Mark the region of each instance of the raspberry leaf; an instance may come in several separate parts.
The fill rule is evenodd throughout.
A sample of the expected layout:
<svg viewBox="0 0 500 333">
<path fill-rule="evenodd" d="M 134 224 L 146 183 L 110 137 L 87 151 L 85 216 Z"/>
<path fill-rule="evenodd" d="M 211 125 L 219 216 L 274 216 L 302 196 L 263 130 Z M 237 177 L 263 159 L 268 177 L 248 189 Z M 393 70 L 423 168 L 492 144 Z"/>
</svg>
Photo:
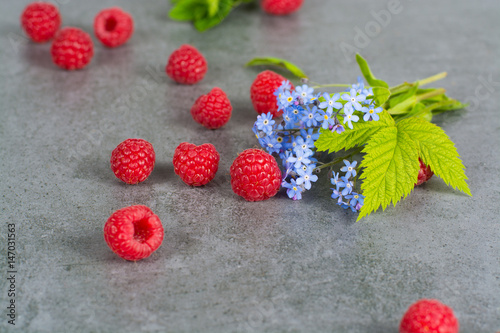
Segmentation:
<svg viewBox="0 0 500 333">
<path fill-rule="evenodd" d="M 349 149 L 356 146 L 365 144 L 373 134 L 382 129 L 387 127 L 396 126 L 393 119 L 385 110 L 379 114 L 380 118 L 378 121 L 372 121 L 356 123 L 356 126 L 352 129 L 346 126 L 345 131 L 339 134 L 335 132 L 331 132 L 330 130 L 321 129 L 319 139 L 314 143 L 318 151 L 328 151 L 331 153 L 339 151 L 343 149 Z M 340 115 L 339 118 L 343 118 Z"/>
<path fill-rule="evenodd" d="M 245 66 L 276 66 L 280 67 L 289 71 L 294 75 L 299 78 L 307 78 L 307 75 L 299 67 L 292 63 L 286 60 L 280 58 L 270 57 L 264 57 L 260 58 L 255 58 L 248 62 Z"/>
<path fill-rule="evenodd" d="M 356 55 L 356 60 L 358 64 L 363 75 L 367 81 L 370 86 L 375 87 L 380 87 L 389 88 L 388 84 L 384 81 L 375 78 L 375 77 L 372 73 L 367 62 L 361 55 L 357 54 Z"/>
<path fill-rule="evenodd" d="M 446 134 L 440 127 L 421 118 L 412 117 L 400 121 L 397 126 L 399 131 L 403 131 L 414 141 L 418 148 L 419 154 L 425 164 L 429 166 L 435 174 L 444 180 L 446 184 L 467 194 L 472 195 L 466 181 L 465 168 L 453 143 Z"/>
<path fill-rule="evenodd" d="M 366 154 L 360 166 L 365 169 L 359 179 L 364 179 L 361 188 L 364 196 L 365 194 L 364 204 L 359 213 L 358 220 L 376 210 L 381 206 L 383 210 L 392 202 L 394 205 L 409 194 L 414 187 L 418 177 L 419 166 L 418 155 L 418 147 L 406 132 L 398 130 L 397 126 L 392 126 L 380 129 L 377 133 L 373 134 L 363 150 Z"/>
</svg>

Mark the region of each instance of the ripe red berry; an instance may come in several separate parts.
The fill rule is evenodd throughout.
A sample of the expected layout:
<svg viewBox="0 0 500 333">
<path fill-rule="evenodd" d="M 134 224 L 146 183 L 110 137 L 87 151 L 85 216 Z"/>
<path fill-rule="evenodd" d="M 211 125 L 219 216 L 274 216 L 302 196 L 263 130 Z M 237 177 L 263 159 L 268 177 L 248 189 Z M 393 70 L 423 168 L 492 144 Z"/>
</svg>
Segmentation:
<svg viewBox="0 0 500 333">
<path fill-rule="evenodd" d="M 208 94 L 200 96 L 195 102 L 191 109 L 191 114 L 194 120 L 209 129 L 216 129 L 221 127 L 229 121 L 232 111 L 232 106 L 227 96 L 223 90 L 215 86 Z"/>
<path fill-rule="evenodd" d="M 231 184 L 233 191 L 248 201 L 259 201 L 266 200 L 275 195 L 279 190 L 281 183 L 281 172 L 275 158 L 271 155 L 259 149 L 247 149 L 240 154 L 233 162 L 230 168 Z"/>
<path fill-rule="evenodd" d="M 437 300 L 429 299 L 422 299 L 411 305 L 403 317 L 399 329 L 400 333 L 458 333 L 459 329 L 459 324 L 451 308 L 443 304 Z"/>
<path fill-rule="evenodd" d="M 131 15 L 118 7 L 113 7 L 100 11 L 94 19 L 94 32 L 97 38 L 107 47 L 116 47 L 121 45 L 128 41 L 128 39 L 132 36 L 133 30 L 133 19 Z"/>
<path fill-rule="evenodd" d="M 139 205 L 122 208 L 113 213 L 108 219 L 104 227 L 104 237 L 106 242 L 113 252 L 124 259 L 133 261 L 143 259 L 149 256 L 161 246 L 164 236 L 164 230 L 161 222 L 158 216 L 153 213 L 149 207 Z"/>
<path fill-rule="evenodd" d="M 52 4 L 43 2 L 35 2 L 28 5 L 24 10 L 21 16 L 21 26 L 29 37 L 35 42 L 41 43 L 49 40 L 54 37 L 61 24 L 61 18 L 57 7 Z"/>
<path fill-rule="evenodd" d="M 67 27 L 59 31 L 56 35 L 51 47 L 51 51 L 53 62 L 60 67 L 67 70 L 71 70 L 80 69 L 86 66 L 91 60 L 93 56 L 93 43 L 91 37 L 85 32 L 77 28 Z"/>
<path fill-rule="evenodd" d="M 144 139 L 127 139 L 118 145 L 112 152 L 110 161 L 112 170 L 116 177 L 128 184 L 136 184 L 145 180 L 146 180 L 153 170 L 155 162 L 155 153 L 152 145 Z"/>
<path fill-rule="evenodd" d="M 277 88 L 281 86 L 282 82 L 286 79 L 282 76 L 270 70 L 266 70 L 258 74 L 251 86 L 250 93 L 251 98 L 254 108 L 259 114 L 271 112 L 274 117 L 282 116 L 283 110 L 278 111 L 277 99 L 274 93 Z M 292 89 L 295 89 L 292 83 Z"/>
<path fill-rule="evenodd" d="M 203 55 L 194 47 L 190 45 L 184 44 L 170 55 L 166 68 L 167 75 L 175 81 L 182 84 L 194 84 L 202 80 L 207 70 L 207 63 Z"/>
<path fill-rule="evenodd" d="M 303 0 L 262 0 L 261 5 L 262 9 L 266 12 L 273 15 L 287 15 L 299 10 L 303 3 Z"/>
<path fill-rule="evenodd" d="M 201 186 L 206 184 L 214 178 L 218 168 L 220 157 L 214 146 L 209 143 L 207 143 L 197 146 L 191 143 L 183 142 L 175 150 L 173 159 L 174 171 L 187 184 L 193 186 Z"/>
<path fill-rule="evenodd" d="M 429 180 L 433 175 L 434 174 L 429 166 L 425 165 L 423 161 L 422 161 L 419 157 L 420 167 L 418 175 L 418 180 L 415 186 L 418 186 Z"/>
</svg>

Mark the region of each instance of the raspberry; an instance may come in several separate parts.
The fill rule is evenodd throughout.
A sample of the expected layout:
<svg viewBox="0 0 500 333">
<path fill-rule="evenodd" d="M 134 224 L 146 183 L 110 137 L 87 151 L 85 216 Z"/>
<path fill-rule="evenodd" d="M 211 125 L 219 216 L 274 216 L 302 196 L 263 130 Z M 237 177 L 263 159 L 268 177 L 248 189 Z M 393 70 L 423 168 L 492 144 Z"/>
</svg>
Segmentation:
<svg viewBox="0 0 500 333">
<path fill-rule="evenodd" d="M 459 324 L 451 308 L 441 303 L 437 300 L 429 299 L 422 299 L 411 305 L 403 317 L 400 325 L 399 332 L 402 333 L 458 333 L 459 329 Z"/>
<path fill-rule="evenodd" d="M 218 168 L 220 157 L 214 146 L 210 143 L 206 143 L 199 146 L 191 143 L 183 142 L 175 150 L 173 159 L 174 171 L 186 184 L 194 186 L 201 186 L 206 184 L 214 178 Z"/>
<path fill-rule="evenodd" d="M 71 70 L 80 69 L 86 66 L 91 60 L 93 56 L 93 43 L 91 37 L 85 32 L 77 28 L 67 27 L 59 31 L 56 35 L 51 47 L 51 52 L 54 63 L 64 69 Z"/>
<path fill-rule="evenodd" d="M 429 166 L 425 165 L 423 161 L 419 158 L 420 165 L 420 169 L 418 175 L 418 180 L 415 186 L 418 186 L 429 180 L 433 175 L 434 174 Z"/>
<path fill-rule="evenodd" d="M 23 12 L 21 16 L 21 26 L 29 37 L 35 42 L 41 43 L 49 40 L 54 37 L 61 24 L 61 18 L 57 7 L 49 3 L 39 2 L 35 2 L 28 5 Z"/>
<path fill-rule="evenodd" d="M 207 63 L 203 55 L 194 47 L 190 45 L 184 44 L 170 55 L 166 68 L 167 75 L 175 81 L 182 84 L 194 84 L 202 80 L 207 70 Z"/>
<path fill-rule="evenodd" d="M 303 0 L 262 0 L 261 5 L 262 9 L 269 14 L 276 15 L 287 15 L 299 10 L 303 3 Z"/>
<path fill-rule="evenodd" d="M 198 98 L 191 109 L 191 114 L 194 120 L 209 129 L 216 129 L 221 127 L 227 123 L 231 117 L 232 109 L 230 102 L 225 93 L 222 89 L 215 87 L 207 95 L 203 95 Z"/>
<path fill-rule="evenodd" d="M 97 38 L 107 47 L 116 47 L 121 45 L 128 41 L 133 32 L 133 20 L 130 14 L 117 7 L 112 7 L 101 11 L 97 14 L 94 20 L 94 32 Z"/>
<path fill-rule="evenodd" d="M 275 195 L 279 190 L 281 182 L 281 172 L 275 158 L 271 155 L 259 149 L 247 149 L 240 154 L 233 162 L 230 168 L 231 184 L 233 191 L 248 201 L 259 201 L 266 200 Z"/>
<path fill-rule="evenodd" d="M 162 243 L 164 236 L 164 230 L 161 222 L 158 216 L 153 213 L 149 207 L 139 205 L 122 208 L 113 213 L 108 219 L 104 227 L 104 237 L 106 242 L 113 252 L 124 259 L 133 261 L 143 259 L 148 257 L 159 248 Z"/>
<path fill-rule="evenodd" d="M 277 100 L 274 93 L 277 88 L 281 86 L 282 82 L 286 79 L 282 76 L 270 70 L 266 70 L 258 74 L 250 89 L 250 95 L 254 108 L 259 114 L 271 112 L 274 118 L 282 115 L 283 111 L 282 110 L 278 111 Z M 292 89 L 295 89 L 292 83 Z"/>
<path fill-rule="evenodd" d="M 155 153 L 152 145 L 144 139 L 127 139 L 118 145 L 112 152 L 110 161 L 112 170 L 116 177 L 128 184 L 136 184 L 145 180 L 146 180 L 153 170 L 155 162 Z"/>
</svg>

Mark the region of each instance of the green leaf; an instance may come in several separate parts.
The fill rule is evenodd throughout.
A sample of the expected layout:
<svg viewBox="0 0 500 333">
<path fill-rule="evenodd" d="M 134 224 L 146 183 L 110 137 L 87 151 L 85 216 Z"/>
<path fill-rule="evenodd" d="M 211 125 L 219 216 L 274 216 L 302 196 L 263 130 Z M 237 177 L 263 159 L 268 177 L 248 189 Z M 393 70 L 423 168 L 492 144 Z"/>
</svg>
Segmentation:
<svg viewBox="0 0 500 333">
<path fill-rule="evenodd" d="M 346 126 L 345 132 L 339 133 L 328 130 L 321 129 L 319 138 L 316 140 L 315 145 L 318 151 L 328 151 L 331 153 L 339 151 L 343 149 L 347 150 L 358 145 L 362 145 L 368 142 L 369 138 L 374 134 L 381 129 L 395 125 L 393 118 L 385 111 L 379 113 L 380 119 L 377 121 L 372 121 L 355 123 L 352 130 Z"/>
<path fill-rule="evenodd" d="M 373 87 L 372 89 L 373 91 L 374 99 L 376 106 L 381 106 L 388 100 L 391 95 L 390 90 L 386 88 L 382 87 Z"/>
<path fill-rule="evenodd" d="M 438 176 L 444 180 L 446 184 L 467 194 L 472 195 L 466 181 L 465 168 L 453 143 L 441 128 L 421 118 L 409 118 L 403 120 L 397 124 L 398 129 L 406 134 L 414 141 L 418 148 L 420 156 L 425 164 L 429 165 L 433 172 Z"/>
<path fill-rule="evenodd" d="M 288 70 L 294 75 L 299 78 L 307 78 L 307 76 L 299 67 L 292 63 L 286 60 L 280 58 L 270 57 L 263 57 L 261 58 L 255 58 L 248 62 L 245 66 L 277 66 Z"/>
<path fill-rule="evenodd" d="M 389 107 L 392 108 L 396 106 L 398 104 L 402 102 L 415 95 L 419 90 L 418 88 L 418 84 L 413 85 L 408 91 L 402 94 L 400 94 L 394 97 L 389 100 Z"/>
<path fill-rule="evenodd" d="M 365 199 L 357 220 L 358 220 L 376 210 L 381 206 L 383 210 L 392 202 L 395 205 L 403 198 L 407 196 L 413 189 L 418 177 L 419 166 L 418 155 L 418 147 L 408 135 L 404 131 L 399 131 L 397 127 L 391 126 L 380 130 L 372 136 L 363 150 L 366 154 L 360 166 L 365 169 L 360 177 L 363 181 L 361 188 Z"/>
<path fill-rule="evenodd" d="M 208 4 L 208 15 L 209 17 L 213 17 L 218 13 L 219 9 L 219 0 L 206 0 Z"/>
<path fill-rule="evenodd" d="M 357 54 L 356 55 L 356 60 L 358 64 L 363 75 L 367 81 L 370 86 L 374 87 L 378 86 L 386 88 L 389 88 L 388 84 L 385 82 L 381 80 L 376 79 L 374 75 L 372 73 L 369 67 L 367 62 L 361 55 Z"/>
<path fill-rule="evenodd" d="M 197 0 L 185 0 L 181 1 L 177 1 L 175 6 L 171 9 L 169 13 L 169 17 L 174 20 L 183 21 L 190 21 L 196 18 L 195 14 L 199 9 L 200 7 L 204 7 L 204 2 Z"/>
<path fill-rule="evenodd" d="M 231 12 L 232 8 L 233 2 L 225 0 L 218 2 L 219 8 L 215 15 L 211 17 L 207 16 L 201 17 L 194 21 L 195 28 L 201 32 L 203 32 L 217 25 Z"/>
</svg>

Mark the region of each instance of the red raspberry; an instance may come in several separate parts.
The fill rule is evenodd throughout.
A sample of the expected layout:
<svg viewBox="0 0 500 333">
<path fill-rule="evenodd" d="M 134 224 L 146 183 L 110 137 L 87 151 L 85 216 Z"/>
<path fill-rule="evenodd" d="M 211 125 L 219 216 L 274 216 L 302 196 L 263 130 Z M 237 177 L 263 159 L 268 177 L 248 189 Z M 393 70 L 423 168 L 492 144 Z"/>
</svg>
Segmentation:
<svg viewBox="0 0 500 333">
<path fill-rule="evenodd" d="M 118 7 L 113 7 L 111 8 L 105 9 L 99 12 L 95 18 L 94 23 L 94 32 L 97 38 L 107 47 L 116 47 L 121 45 L 128 41 L 133 32 L 133 20 L 131 15 Z"/>
<path fill-rule="evenodd" d="M 200 96 L 195 102 L 191 109 L 191 114 L 194 120 L 209 129 L 216 129 L 221 127 L 229 121 L 232 111 L 232 107 L 228 98 L 224 91 L 216 86 L 208 94 Z"/>
<path fill-rule="evenodd" d="M 418 180 L 415 186 L 418 186 L 429 180 L 433 175 L 434 174 L 429 166 L 425 165 L 423 161 L 419 158 L 420 165 L 420 169 L 418 175 Z"/>
<path fill-rule="evenodd" d="M 175 150 L 173 159 L 174 171 L 186 184 L 194 186 L 201 186 L 206 184 L 214 178 L 218 168 L 220 157 L 214 146 L 210 143 L 206 143 L 199 146 L 189 143 L 183 141 Z"/>
<path fill-rule="evenodd" d="M 422 299 L 411 305 L 403 317 L 400 326 L 399 333 L 459 333 L 459 324 L 451 308 L 441 303 L 437 300 L 429 299 Z"/>
<path fill-rule="evenodd" d="M 164 230 L 161 222 L 158 216 L 153 213 L 149 207 L 139 205 L 122 208 L 113 213 L 108 219 L 104 227 L 104 237 L 106 242 L 113 252 L 124 259 L 133 261 L 143 259 L 148 257 L 159 248 L 162 243 L 164 236 Z"/>
<path fill-rule="evenodd" d="M 250 89 L 250 95 L 254 108 L 259 114 L 271 112 L 274 117 L 282 116 L 283 110 L 278 111 L 277 99 L 274 93 L 277 88 L 281 86 L 282 82 L 286 79 L 282 76 L 270 70 L 266 70 L 258 74 Z M 292 89 L 295 89 L 292 83 Z"/>
<path fill-rule="evenodd" d="M 61 18 L 57 7 L 49 3 L 39 2 L 35 2 L 28 5 L 23 12 L 21 16 L 21 26 L 29 37 L 35 42 L 41 43 L 49 40 L 54 37 L 61 24 Z"/>
<path fill-rule="evenodd" d="M 231 184 L 233 191 L 248 201 L 259 201 L 266 200 L 275 195 L 279 190 L 281 183 L 281 172 L 275 158 L 271 155 L 259 149 L 247 149 L 240 154 L 233 162 L 230 168 Z"/>
<path fill-rule="evenodd" d="M 261 5 L 262 9 L 269 14 L 276 15 L 287 15 L 299 10 L 303 3 L 303 0 L 262 0 Z"/>
<path fill-rule="evenodd" d="M 136 184 L 145 180 L 146 180 L 153 170 L 155 162 L 155 153 L 152 145 L 144 139 L 127 139 L 118 145 L 112 152 L 110 161 L 112 170 L 116 177 L 128 184 Z"/>
<path fill-rule="evenodd" d="M 93 43 L 91 37 L 85 32 L 77 28 L 67 27 L 58 32 L 51 46 L 51 52 L 54 63 L 64 69 L 71 70 L 80 69 L 86 66 L 91 60 L 93 56 Z"/>
<path fill-rule="evenodd" d="M 171 54 L 166 67 L 166 74 L 175 81 L 182 84 L 194 84 L 202 80 L 207 70 L 207 63 L 203 55 L 193 46 L 185 44 Z"/>
</svg>

